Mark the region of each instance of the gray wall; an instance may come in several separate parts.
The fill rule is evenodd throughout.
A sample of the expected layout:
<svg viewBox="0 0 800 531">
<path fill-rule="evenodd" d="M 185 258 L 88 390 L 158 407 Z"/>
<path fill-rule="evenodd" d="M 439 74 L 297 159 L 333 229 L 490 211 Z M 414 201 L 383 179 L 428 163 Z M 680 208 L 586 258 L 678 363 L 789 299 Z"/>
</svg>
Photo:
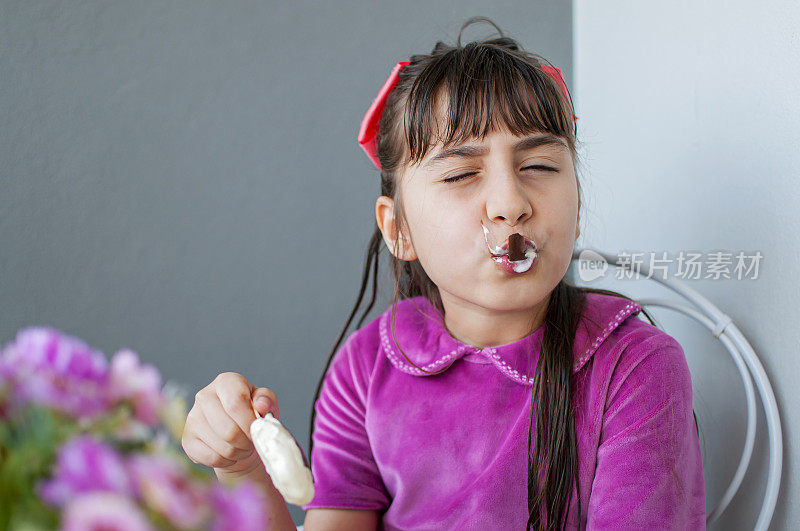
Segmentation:
<svg viewBox="0 0 800 531">
<path fill-rule="evenodd" d="M 674 260 L 680 251 L 762 253 L 758 278 L 686 281 L 732 318 L 754 348 L 773 387 L 783 426 L 784 456 L 780 494 L 770 530 L 798 529 L 800 522 L 799 496 L 800 458 L 796 450 L 800 423 L 800 404 L 795 393 L 800 383 L 800 329 L 797 324 L 800 270 L 800 218 L 798 184 L 800 169 L 800 38 L 800 3 L 775 0 L 755 4 L 746 0 L 672 3 L 577 0 L 574 7 L 575 99 L 581 137 L 585 144 L 587 206 L 583 245 L 611 252 L 664 252 Z M 723 346 L 702 327 L 667 310 L 652 310 L 684 347 L 693 376 L 695 409 L 700 427 L 709 511 L 715 508 L 734 475 L 742 453 L 746 426 L 746 397 L 738 371 Z M 769 453 L 764 412 L 757 416 L 758 434 L 745 480 L 723 516 L 708 529 L 731 530 L 753 529 L 764 498 Z M 615 283 L 631 293 L 664 296 L 666 289 L 643 289 L 644 280 Z"/>
<path fill-rule="evenodd" d="M 314 390 L 333 344 L 354 303 L 360 283 L 366 242 L 374 227 L 374 202 L 379 193 L 378 174 L 355 141 L 361 119 L 396 62 L 416 53 L 428 53 L 438 39 L 454 42 L 461 24 L 470 16 L 487 15 L 526 47 L 561 67 L 572 87 L 571 2 L 554 1 L 439 2 L 169 2 L 1 1 L 0 8 L 0 195 L 0 342 L 9 342 L 20 327 L 36 324 L 52 326 L 82 338 L 108 355 L 126 346 L 158 366 L 165 378 L 184 382 L 191 396 L 223 370 L 240 372 L 256 385 L 271 387 L 278 395 L 282 419 L 307 451 L 308 423 Z M 388 307 L 390 292 L 385 273 L 383 294 L 370 319 Z M 472 28 L 466 40 L 491 34 L 489 25 Z M 303 511 L 290 507 L 298 523 Z"/>
</svg>

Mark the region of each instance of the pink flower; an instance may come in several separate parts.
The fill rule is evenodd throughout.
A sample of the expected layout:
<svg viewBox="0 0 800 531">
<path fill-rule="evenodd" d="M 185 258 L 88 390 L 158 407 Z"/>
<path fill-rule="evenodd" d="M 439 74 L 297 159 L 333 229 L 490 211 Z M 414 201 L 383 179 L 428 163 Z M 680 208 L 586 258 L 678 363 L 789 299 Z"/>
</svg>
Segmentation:
<svg viewBox="0 0 800 531">
<path fill-rule="evenodd" d="M 110 369 L 110 378 L 108 390 L 109 398 L 115 403 L 121 400 L 129 400 L 134 404 L 136 418 L 141 422 L 150 426 L 155 426 L 159 421 L 159 412 L 165 405 L 165 399 L 161 392 L 161 377 L 157 369 L 152 365 L 143 365 L 135 352 L 127 349 L 119 350 L 112 358 Z"/>
<path fill-rule="evenodd" d="M 181 529 L 195 528 L 208 517 L 208 487 L 189 478 L 187 471 L 183 465 L 164 456 L 154 455 L 132 455 L 129 460 L 129 466 L 141 496 L 147 506 L 168 519 L 175 526 Z"/>
<path fill-rule="evenodd" d="M 91 418 L 106 412 L 109 406 L 105 391 L 108 374 L 107 361 L 101 352 L 93 350 L 81 340 L 61 333 L 57 330 L 45 327 L 28 327 L 18 331 L 15 341 L 7 345 L 2 354 L 0 369 L 4 379 L 11 383 L 10 403 L 13 408 L 30 403 L 38 404 L 80 419 Z"/>
<path fill-rule="evenodd" d="M 150 531 L 154 529 L 144 515 L 132 500 L 119 494 L 107 492 L 94 492 L 81 495 L 70 501 L 62 514 L 61 531 Z"/>
<path fill-rule="evenodd" d="M 53 476 L 50 480 L 42 481 L 37 487 L 38 495 L 44 500 L 52 505 L 63 506 L 76 496 L 87 492 L 100 491 L 115 492 L 125 496 L 135 495 L 135 489 L 122 458 L 112 447 L 89 436 L 77 436 L 66 442 L 59 450 Z"/>
<path fill-rule="evenodd" d="M 243 482 L 234 487 L 228 487 L 218 483 L 212 487 L 212 499 L 215 511 L 216 517 L 213 523 L 212 531 L 261 531 L 269 528 L 270 520 L 266 511 L 266 501 L 262 492 L 250 482 Z"/>
</svg>

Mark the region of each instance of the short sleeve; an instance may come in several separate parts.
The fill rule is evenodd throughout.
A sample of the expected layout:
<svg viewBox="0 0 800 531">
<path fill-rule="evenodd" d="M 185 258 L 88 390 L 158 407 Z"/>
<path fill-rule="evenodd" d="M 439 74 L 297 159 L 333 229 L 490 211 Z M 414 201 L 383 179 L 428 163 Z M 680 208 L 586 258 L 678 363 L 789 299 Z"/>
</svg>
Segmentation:
<svg viewBox="0 0 800 531">
<path fill-rule="evenodd" d="M 705 492 L 702 459 L 692 408 L 692 385 L 690 372 L 682 349 L 676 340 L 664 334 L 652 337 L 628 349 L 621 356 L 615 368 L 609 385 L 597 457 L 597 465 L 587 510 L 587 529 L 663 529 L 688 530 L 705 529 Z"/>
<path fill-rule="evenodd" d="M 335 355 L 324 377 L 319 397 L 315 405 L 316 414 L 314 424 L 311 464 L 315 492 L 313 500 L 301 508 L 305 510 L 313 508 L 338 508 L 384 510 L 389 506 L 389 497 L 374 459 L 365 425 L 367 393 L 370 370 L 366 361 L 374 358 L 374 353 L 360 351 L 355 331 Z"/>
</svg>

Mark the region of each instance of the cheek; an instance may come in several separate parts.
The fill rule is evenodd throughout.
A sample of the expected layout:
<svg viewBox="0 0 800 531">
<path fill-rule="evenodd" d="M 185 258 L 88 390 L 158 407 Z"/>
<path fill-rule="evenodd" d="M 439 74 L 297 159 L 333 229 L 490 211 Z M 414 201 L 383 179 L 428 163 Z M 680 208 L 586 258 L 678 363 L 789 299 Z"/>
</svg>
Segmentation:
<svg viewBox="0 0 800 531">
<path fill-rule="evenodd" d="M 440 245 L 448 246 L 455 239 L 464 232 L 463 227 L 470 222 L 469 208 L 464 208 L 455 200 L 424 186 L 416 190 L 408 204 L 411 204 L 409 215 L 409 222 L 415 235 L 419 234 L 421 239 Z M 474 217 L 474 213 L 470 215 Z"/>
<path fill-rule="evenodd" d="M 458 271 L 464 268 L 467 262 L 464 258 L 474 252 L 475 242 L 483 236 L 480 227 L 470 229 L 475 223 L 475 216 L 469 214 L 469 209 L 454 208 L 452 203 L 445 205 L 432 196 L 417 199 L 414 204 L 413 213 L 409 213 L 409 221 L 414 241 L 415 250 L 422 266 L 432 277 L 458 276 Z"/>
<path fill-rule="evenodd" d="M 541 205 L 539 209 L 540 217 L 546 220 L 547 230 L 550 242 L 550 244 L 556 244 L 557 247 L 566 246 L 572 247 L 577 225 L 578 208 L 577 201 L 577 194 L 566 190 Z"/>
<path fill-rule="evenodd" d="M 457 212 L 431 208 L 426 218 L 419 218 L 424 221 L 418 226 L 419 244 L 418 254 L 429 264 L 436 268 L 444 268 L 454 272 L 465 263 L 464 256 L 471 252 L 479 232 L 470 235 L 469 227 L 473 225 L 471 221 Z"/>
</svg>

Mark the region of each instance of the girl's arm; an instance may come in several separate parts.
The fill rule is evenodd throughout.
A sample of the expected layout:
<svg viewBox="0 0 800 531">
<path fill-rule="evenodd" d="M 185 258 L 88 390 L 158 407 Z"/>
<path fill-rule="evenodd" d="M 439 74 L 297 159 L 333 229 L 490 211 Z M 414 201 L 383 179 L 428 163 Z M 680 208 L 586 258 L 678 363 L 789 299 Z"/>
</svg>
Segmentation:
<svg viewBox="0 0 800 531">
<path fill-rule="evenodd" d="M 316 531 L 339 530 L 345 529 L 355 531 L 377 531 L 380 511 L 345 509 L 308 509 L 303 526 L 303 531 Z M 297 530 L 284 499 L 274 485 L 262 465 L 248 474 L 235 478 L 227 477 L 222 474 L 218 473 L 218 478 L 221 482 L 230 484 L 244 480 L 255 482 L 263 488 L 267 494 L 267 513 L 271 517 L 268 529 L 272 531 L 295 531 Z"/>
<path fill-rule="evenodd" d="M 340 530 L 345 529 L 355 531 L 375 531 L 378 527 L 380 515 L 380 511 L 345 509 L 308 509 L 303 527 L 303 531 L 317 531 Z"/>
<path fill-rule="evenodd" d="M 705 529 L 705 498 L 702 459 L 692 408 L 692 382 L 685 356 L 678 342 L 669 336 L 654 336 L 629 347 L 621 355 L 612 375 L 605 404 L 596 469 L 587 511 L 587 529 Z"/>
<path fill-rule="evenodd" d="M 219 469 L 214 469 L 219 481 L 229 485 L 238 483 L 244 480 L 250 481 L 261 487 L 266 495 L 266 513 L 270 518 L 268 528 L 271 531 L 297 531 L 297 527 L 294 523 L 284 498 L 274 485 L 265 468 L 258 457 L 258 463 L 256 467 L 249 471 L 241 475 L 231 475 Z"/>
<path fill-rule="evenodd" d="M 379 339 L 370 334 L 364 339 L 365 328 L 353 333 L 335 355 L 325 375 L 315 407 L 316 413 L 313 432 L 313 447 L 310 458 L 314 480 L 314 498 L 310 503 L 301 507 L 307 511 L 322 510 L 330 516 L 346 514 L 345 518 L 367 519 L 371 523 L 375 513 L 380 514 L 390 506 L 389 495 L 373 455 L 366 424 L 369 384 L 375 358 L 379 351 Z"/>
</svg>

